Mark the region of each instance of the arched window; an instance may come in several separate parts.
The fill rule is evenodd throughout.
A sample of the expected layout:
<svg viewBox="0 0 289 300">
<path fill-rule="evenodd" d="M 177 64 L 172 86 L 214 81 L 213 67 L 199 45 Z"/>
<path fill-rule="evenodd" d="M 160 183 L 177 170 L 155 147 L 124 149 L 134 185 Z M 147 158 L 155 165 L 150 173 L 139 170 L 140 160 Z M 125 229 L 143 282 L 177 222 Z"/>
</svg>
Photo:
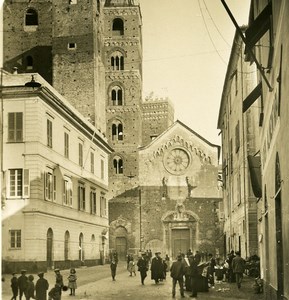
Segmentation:
<svg viewBox="0 0 289 300">
<path fill-rule="evenodd" d="M 112 124 L 112 140 L 123 140 L 123 127 L 122 123 L 118 122 L 116 122 Z"/>
<path fill-rule="evenodd" d="M 111 91 L 111 97 L 112 105 L 123 105 L 123 93 L 122 88 L 118 86 L 114 86 Z"/>
<path fill-rule="evenodd" d="M 113 160 L 113 167 L 116 175 L 117 174 L 123 174 L 123 160 L 119 157 L 115 157 Z"/>
<path fill-rule="evenodd" d="M 124 33 L 124 24 L 122 19 L 118 18 L 117 18 L 113 20 L 112 31 L 113 35 L 123 35 Z"/>
<path fill-rule="evenodd" d="M 37 26 L 38 24 L 38 16 L 37 11 L 31 8 L 30 8 L 26 11 L 25 20 L 25 25 L 28 26 Z"/>
<path fill-rule="evenodd" d="M 116 51 L 112 53 L 111 58 L 111 64 L 112 70 L 124 70 L 124 59 L 123 55 L 120 51 Z"/>
<path fill-rule="evenodd" d="M 33 57 L 31 56 L 27 56 L 26 59 L 26 69 L 29 70 L 33 69 Z"/>
<path fill-rule="evenodd" d="M 64 243 L 64 260 L 68 260 L 69 258 L 69 247 L 70 235 L 68 231 L 65 232 Z"/>
</svg>

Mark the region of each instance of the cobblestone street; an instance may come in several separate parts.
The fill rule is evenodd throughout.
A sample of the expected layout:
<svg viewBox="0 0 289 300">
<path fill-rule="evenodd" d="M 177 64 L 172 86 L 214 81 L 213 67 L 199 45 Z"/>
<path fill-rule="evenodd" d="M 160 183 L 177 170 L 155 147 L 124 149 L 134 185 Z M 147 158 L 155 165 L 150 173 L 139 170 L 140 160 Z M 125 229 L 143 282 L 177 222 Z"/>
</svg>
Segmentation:
<svg viewBox="0 0 289 300">
<path fill-rule="evenodd" d="M 117 271 L 116 281 L 112 281 L 110 274 L 110 270 L 109 265 L 76 269 L 78 280 L 78 287 L 76 291 L 76 296 L 73 297 L 69 296 L 69 291 L 63 293 L 62 299 L 72 299 L 79 300 L 83 299 L 94 300 L 127 299 L 134 299 L 138 300 L 145 299 L 152 299 L 156 300 L 171 299 L 171 288 L 172 286 L 171 279 L 168 275 L 167 280 L 157 285 L 150 278 L 150 270 L 143 286 L 141 286 L 139 272 L 134 276 L 130 277 L 126 269 L 126 263 L 119 263 Z M 253 279 L 245 276 L 242 288 L 238 290 L 235 284 L 229 284 L 224 282 L 216 284 L 214 289 L 210 288 L 208 293 L 198 293 L 198 299 L 215 299 L 219 300 L 226 299 L 230 300 L 237 299 L 261 300 L 264 296 L 254 294 L 252 289 Z M 10 275 L 5 275 L 5 280 L 2 284 L 2 300 L 11 300 Z M 51 289 L 55 280 L 53 271 L 50 271 L 44 275 L 49 282 Z M 62 270 L 61 272 L 66 283 L 69 270 Z M 189 298 L 190 293 L 185 291 L 185 297 Z M 178 289 L 176 299 L 181 299 Z M 39 278 L 35 275 L 34 283 Z"/>
</svg>

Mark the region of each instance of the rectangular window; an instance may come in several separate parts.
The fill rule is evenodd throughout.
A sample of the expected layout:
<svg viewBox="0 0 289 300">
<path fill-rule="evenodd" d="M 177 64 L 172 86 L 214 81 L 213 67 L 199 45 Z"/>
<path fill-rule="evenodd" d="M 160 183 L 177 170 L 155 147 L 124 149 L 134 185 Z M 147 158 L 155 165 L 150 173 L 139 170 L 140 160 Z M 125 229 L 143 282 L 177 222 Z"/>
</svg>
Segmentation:
<svg viewBox="0 0 289 300">
<path fill-rule="evenodd" d="M 80 183 L 78 187 L 78 209 L 84 211 L 85 211 L 85 187 L 84 185 Z"/>
<path fill-rule="evenodd" d="M 104 160 L 101 159 L 101 179 L 104 179 Z"/>
<path fill-rule="evenodd" d="M 29 170 L 27 169 L 10 169 L 8 173 L 8 182 L 7 197 L 11 197 L 16 198 L 21 197 L 25 198 L 29 197 L 30 189 Z"/>
<path fill-rule="evenodd" d="M 93 173 L 93 175 L 95 170 L 94 169 L 94 154 L 92 151 L 90 156 L 91 160 L 90 158 L 91 168 L 91 173 Z"/>
<path fill-rule="evenodd" d="M 68 206 L 72 206 L 72 182 L 70 178 L 65 178 L 63 182 L 63 204 Z"/>
<path fill-rule="evenodd" d="M 69 136 L 67 132 L 64 132 L 64 156 L 67 158 L 69 158 Z"/>
<path fill-rule="evenodd" d="M 106 201 L 105 194 L 103 193 L 101 193 L 100 200 L 100 216 L 102 217 L 106 216 L 106 210 L 107 212 L 106 205 Z"/>
<path fill-rule="evenodd" d="M 46 172 L 45 177 L 45 200 L 53 201 L 54 189 L 53 184 L 54 186 L 54 177 L 52 172 Z"/>
<path fill-rule="evenodd" d="M 21 247 L 21 230 L 11 230 L 9 231 L 10 235 L 10 248 L 15 249 L 20 249 Z"/>
<path fill-rule="evenodd" d="M 48 119 L 47 120 L 47 146 L 51 148 L 52 148 L 52 121 Z"/>
<path fill-rule="evenodd" d="M 95 189 L 91 189 L 90 197 L 91 207 L 91 214 L 96 214 L 96 193 Z"/>
<path fill-rule="evenodd" d="M 9 180 L 10 184 L 10 196 L 13 197 L 21 197 L 22 195 L 23 184 L 22 169 L 11 169 L 10 172 Z"/>
<path fill-rule="evenodd" d="M 8 142 L 22 142 L 23 140 L 23 113 L 21 112 L 14 112 L 12 113 L 8 113 Z"/>
<path fill-rule="evenodd" d="M 83 144 L 81 143 L 79 143 L 79 164 L 82 168 L 83 166 Z"/>
</svg>

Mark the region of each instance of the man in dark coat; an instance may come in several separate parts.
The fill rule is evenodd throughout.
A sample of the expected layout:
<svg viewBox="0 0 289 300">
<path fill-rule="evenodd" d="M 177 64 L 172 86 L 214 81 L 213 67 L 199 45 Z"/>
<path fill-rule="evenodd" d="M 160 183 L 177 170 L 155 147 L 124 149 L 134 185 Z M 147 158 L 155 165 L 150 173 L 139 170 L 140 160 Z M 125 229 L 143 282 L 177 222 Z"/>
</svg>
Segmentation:
<svg viewBox="0 0 289 300">
<path fill-rule="evenodd" d="M 44 278 L 44 272 L 39 272 L 38 274 L 39 278 L 36 283 L 35 287 L 36 295 L 36 299 L 39 300 L 46 300 L 47 298 L 47 291 L 49 287 L 48 281 Z"/>
<path fill-rule="evenodd" d="M 26 270 L 21 270 L 21 275 L 19 276 L 17 282 L 18 280 L 19 294 L 19 299 L 21 300 L 23 295 L 25 292 L 27 288 L 28 278 L 26 275 Z"/>
<path fill-rule="evenodd" d="M 197 282 L 199 274 L 198 271 L 198 264 L 199 258 L 195 256 L 191 256 L 189 260 L 190 262 L 190 273 L 191 285 L 191 289 L 192 293 L 190 297 L 196 298 L 197 296 Z"/>
<path fill-rule="evenodd" d="M 155 282 L 157 285 L 161 279 L 162 281 L 164 278 L 164 267 L 162 258 L 160 256 L 160 252 L 156 252 L 155 255 L 156 256 L 152 259 L 151 268 L 151 279 L 156 281 Z"/>
<path fill-rule="evenodd" d="M 11 287 L 13 295 L 11 299 L 12 300 L 16 300 L 18 295 L 18 282 L 15 271 L 13 274 L 12 272 L 13 277 L 11 279 Z"/>
<path fill-rule="evenodd" d="M 239 290 L 241 287 L 241 283 L 243 278 L 243 274 L 245 270 L 245 260 L 240 256 L 240 252 L 238 251 L 236 251 L 236 257 L 234 257 L 232 261 L 232 265 L 233 273 L 235 274 L 237 286 Z"/>
<path fill-rule="evenodd" d="M 144 285 L 144 281 L 147 276 L 148 266 L 148 262 L 145 257 L 146 257 L 146 253 L 144 252 L 143 252 L 141 257 L 138 261 L 137 263 L 138 269 L 139 273 L 140 271 L 141 281 L 142 285 Z"/>
<path fill-rule="evenodd" d="M 178 254 L 177 261 L 173 262 L 173 263 L 170 269 L 171 275 L 173 281 L 172 290 L 172 297 L 175 298 L 176 288 L 177 281 L 179 284 L 181 297 L 184 298 L 184 288 L 183 277 L 185 273 L 185 265 L 182 259 L 182 256 Z"/>
</svg>

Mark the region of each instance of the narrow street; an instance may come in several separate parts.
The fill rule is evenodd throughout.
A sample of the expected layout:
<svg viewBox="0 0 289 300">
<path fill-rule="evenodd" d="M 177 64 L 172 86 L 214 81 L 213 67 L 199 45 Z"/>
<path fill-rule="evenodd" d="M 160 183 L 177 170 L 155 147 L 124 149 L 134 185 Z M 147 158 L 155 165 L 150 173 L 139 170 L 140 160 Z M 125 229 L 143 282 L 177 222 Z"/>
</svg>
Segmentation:
<svg viewBox="0 0 289 300">
<path fill-rule="evenodd" d="M 157 285 L 150 278 L 150 270 L 143 286 L 141 286 L 139 272 L 134 276 L 130 277 L 126 269 L 126 264 L 122 262 L 118 265 L 117 272 L 116 281 L 112 281 L 110 274 L 110 269 L 108 265 L 76 269 L 78 280 L 77 279 L 78 286 L 75 297 L 69 296 L 69 291 L 63 293 L 62 299 L 73 299 L 77 300 L 86 299 L 95 300 L 126 299 L 152 299 L 156 300 L 171 299 L 171 291 L 172 283 L 168 273 L 167 280 Z M 210 288 L 208 293 L 198 293 L 198 299 L 215 299 L 220 300 L 225 299 L 232 300 L 237 299 L 246 300 L 259 300 L 264 299 L 262 295 L 257 295 L 253 293 L 253 279 L 245 276 L 242 288 L 238 290 L 235 284 L 229 284 L 225 282 L 220 283 L 216 283 L 214 289 Z M 11 300 L 10 275 L 5 275 L 5 280 L 2 284 L 2 300 Z M 50 271 L 44 275 L 49 282 L 51 289 L 53 286 L 54 280 L 54 272 Z M 70 270 L 61 271 L 65 282 Z M 177 288 L 176 299 L 181 299 Z M 189 298 L 190 293 L 185 291 L 185 298 Z M 37 280 L 38 276 L 34 275 L 34 284 Z"/>
</svg>

